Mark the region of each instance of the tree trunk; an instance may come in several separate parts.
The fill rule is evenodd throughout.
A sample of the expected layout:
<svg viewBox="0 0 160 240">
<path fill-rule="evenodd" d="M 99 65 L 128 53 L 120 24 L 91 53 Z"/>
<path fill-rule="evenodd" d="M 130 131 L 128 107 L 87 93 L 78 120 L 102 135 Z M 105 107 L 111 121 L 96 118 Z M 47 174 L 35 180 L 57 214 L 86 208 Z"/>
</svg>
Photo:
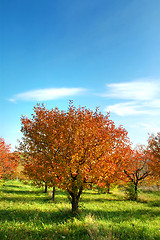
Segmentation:
<svg viewBox="0 0 160 240">
<path fill-rule="evenodd" d="M 107 182 L 106 184 L 107 190 L 107 194 L 110 194 L 110 183 Z"/>
<path fill-rule="evenodd" d="M 71 202 L 72 206 L 72 212 L 73 214 L 77 214 L 79 209 L 79 205 L 78 207 L 80 197 L 82 193 L 83 188 L 82 187 L 77 191 L 72 191 L 68 190 L 69 195 L 70 193 L 70 198 L 69 198 Z"/>
<path fill-rule="evenodd" d="M 47 183 L 45 181 L 45 188 L 44 193 L 47 193 Z"/>
<path fill-rule="evenodd" d="M 110 194 L 110 187 L 107 187 L 107 194 Z"/>
<path fill-rule="evenodd" d="M 55 200 L 55 185 L 53 188 L 52 195 L 52 199 L 54 203 Z"/>
<path fill-rule="evenodd" d="M 72 198 L 72 203 L 71 201 L 72 205 L 72 213 L 77 214 L 78 212 L 78 207 L 79 199 L 75 196 L 73 197 Z"/>
<path fill-rule="evenodd" d="M 138 195 L 138 185 L 139 184 L 135 183 L 135 201 L 137 201 Z"/>
</svg>

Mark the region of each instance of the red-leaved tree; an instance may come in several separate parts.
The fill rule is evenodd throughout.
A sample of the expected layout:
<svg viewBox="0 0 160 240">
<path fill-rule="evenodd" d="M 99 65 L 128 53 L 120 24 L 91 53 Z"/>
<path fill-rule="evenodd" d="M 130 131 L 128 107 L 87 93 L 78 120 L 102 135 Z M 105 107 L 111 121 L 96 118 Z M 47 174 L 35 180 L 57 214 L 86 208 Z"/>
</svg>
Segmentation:
<svg viewBox="0 0 160 240">
<path fill-rule="evenodd" d="M 13 176 L 14 172 L 16 169 L 18 165 L 18 157 L 19 159 L 18 153 L 13 152 L 10 152 L 11 146 L 6 144 L 4 139 L 2 138 L 0 138 L 0 179 L 12 178 L 11 177 Z"/>
<path fill-rule="evenodd" d="M 106 154 L 108 160 L 116 153 L 116 147 L 123 148 L 128 142 L 127 133 L 123 127 L 116 128 L 113 121 L 109 120 L 109 113 L 105 116 L 96 109 L 95 111 L 81 107 L 76 109 L 70 101 L 68 111 L 61 111 L 57 108 L 49 110 L 43 105 L 42 106 L 38 105 L 34 107 L 34 113 L 31 119 L 25 116 L 21 118 L 23 138 L 20 146 L 20 150 L 33 160 L 33 165 L 36 158 L 36 164 L 43 165 L 44 176 L 49 171 L 54 183 L 55 178 L 57 179 L 56 184 L 59 187 L 67 191 L 72 205 L 72 212 L 77 213 L 79 200 L 83 190 L 87 187 L 87 184 L 94 183 L 101 173 L 101 169 L 98 167 L 99 163 L 105 161 L 105 165 L 107 165 Z"/>
<path fill-rule="evenodd" d="M 151 170 L 153 175 L 157 178 L 160 179 L 160 133 L 157 133 L 157 135 L 152 134 L 152 136 L 151 134 L 148 140 L 148 153 L 150 156 L 149 166 Z"/>
<path fill-rule="evenodd" d="M 149 167 L 149 163 L 150 159 L 149 156 L 145 150 L 143 146 L 136 146 L 138 147 L 133 150 L 130 150 L 128 153 L 128 158 L 126 162 L 126 164 L 124 168 L 124 172 L 126 176 L 128 181 L 131 183 L 134 188 L 132 195 L 133 196 L 128 196 L 133 200 L 137 200 L 138 194 L 138 186 L 141 182 L 150 178 L 151 178 L 152 175 Z"/>
</svg>

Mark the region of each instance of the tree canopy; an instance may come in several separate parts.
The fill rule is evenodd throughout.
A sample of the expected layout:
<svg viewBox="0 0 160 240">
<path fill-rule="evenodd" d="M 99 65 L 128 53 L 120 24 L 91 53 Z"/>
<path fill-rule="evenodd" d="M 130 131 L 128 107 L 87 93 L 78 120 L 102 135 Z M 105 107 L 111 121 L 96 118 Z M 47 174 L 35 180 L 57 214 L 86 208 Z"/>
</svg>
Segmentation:
<svg viewBox="0 0 160 240">
<path fill-rule="evenodd" d="M 67 111 L 61 111 L 57 108 L 49 110 L 43 105 L 38 105 L 34 107 L 34 113 L 30 119 L 23 115 L 21 119 L 23 138 L 20 144 L 20 150 L 28 157 L 25 164 L 33 164 L 43 166 L 43 173 L 44 177 L 48 174 L 52 178 L 52 182 L 61 188 L 66 190 L 69 194 L 72 205 L 72 212 L 78 212 L 78 202 L 83 190 L 87 187 L 87 184 L 93 183 L 102 177 L 101 170 L 103 165 L 105 169 L 106 173 L 112 171 L 111 164 L 112 163 L 119 167 L 125 156 L 125 150 L 130 144 L 129 140 L 127 136 L 127 131 L 122 126 L 116 127 L 113 121 L 109 119 L 109 114 L 105 115 L 105 116 L 97 109 L 93 111 L 84 107 L 75 108 L 71 101 Z"/>
<path fill-rule="evenodd" d="M 152 174 L 156 177 L 160 178 L 160 133 L 157 133 L 157 135 L 152 134 L 148 139 L 148 152 L 150 155 L 150 160 L 149 164 L 152 171 Z"/>
<path fill-rule="evenodd" d="M 12 152 L 10 151 L 11 147 L 10 145 L 6 144 L 4 139 L 2 138 L 0 138 L 0 179 L 4 179 L 12 177 L 16 168 L 17 168 L 18 162 L 18 157 L 19 159 L 18 153 Z"/>
</svg>

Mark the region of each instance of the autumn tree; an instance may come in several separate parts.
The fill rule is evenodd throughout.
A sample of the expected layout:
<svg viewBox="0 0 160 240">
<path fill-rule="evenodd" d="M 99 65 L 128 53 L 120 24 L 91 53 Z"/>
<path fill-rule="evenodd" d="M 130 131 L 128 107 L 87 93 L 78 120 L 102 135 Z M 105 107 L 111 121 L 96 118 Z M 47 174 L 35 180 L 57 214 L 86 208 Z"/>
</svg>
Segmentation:
<svg viewBox="0 0 160 240">
<path fill-rule="evenodd" d="M 9 151 L 11 150 L 11 146 L 6 144 L 4 139 L 2 138 L 0 138 L 0 179 L 2 179 L 11 178 L 14 174 L 15 169 L 17 168 L 18 162 L 18 157 L 19 159 L 18 153 Z"/>
<path fill-rule="evenodd" d="M 152 134 L 152 136 L 151 134 L 148 140 L 148 144 L 147 151 L 150 156 L 149 166 L 151 170 L 153 175 L 157 178 L 159 179 L 160 177 L 160 133 L 157 133 L 157 135 Z"/>
<path fill-rule="evenodd" d="M 87 184 L 93 183 L 97 179 L 100 174 L 101 169 L 97 167 L 99 162 L 104 160 L 108 153 L 108 160 L 114 153 L 117 145 L 121 142 L 128 142 L 126 131 L 122 127 L 116 128 L 113 121 L 109 120 L 109 113 L 105 116 L 96 109 L 95 112 L 80 106 L 77 110 L 73 105 L 71 101 L 67 112 L 61 111 L 57 108 L 49 110 L 43 105 L 42 106 L 38 105 L 34 107 L 34 113 L 30 119 L 25 116 L 21 117 L 23 138 L 19 148 L 23 153 L 32 158 L 32 160 L 36 159 L 38 165 L 44 165 L 43 170 L 45 172 L 50 172 L 53 179 L 57 178 L 57 186 L 67 191 L 72 205 L 72 212 L 77 213 L 79 200 L 83 190 L 87 187 Z M 104 161 L 107 165 L 107 160 Z"/>
<path fill-rule="evenodd" d="M 128 151 L 128 160 L 124 169 L 124 172 L 127 178 L 129 183 L 131 183 L 129 189 L 127 190 L 132 191 L 130 188 L 131 187 L 132 189 L 132 185 L 134 187 L 133 191 L 132 196 L 129 196 L 133 199 L 131 200 L 137 200 L 138 194 L 138 186 L 142 181 L 146 180 L 151 177 L 151 173 L 150 169 L 148 165 L 149 161 L 150 161 L 149 156 L 146 152 L 143 146 L 138 146 L 138 147 L 133 150 L 132 149 L 129 153 Z M 129 193 L 130 195 L 130 192 Z"/>
<path fill-rule="evenodd" d="M 22 164 L 24 168 L 22 172 L 29 180 L 33 180 L 31 181 L 36 185 L 40 187 L 45 185 L 45 189 L 44 192 L 47 193 L 47 188 L 49 187 L 53 187 L 52 197 L 54 201 L 55 191 L 55 184 L 57 179 L 54 177 L 54 173 L 53 173 L 52 169 L 48 169 L 48 172 L 43 163 L 45 161 L 41 160 L 41 164 L 38 163 L 40 163 L 40 159 L 35 159 L 32 157 L 27 156 L 29 157 L 26 160 L 26 157 L 23 157 Z"/>
<path fill-rule="evenodd" d="M 110 193 L 110 189 L 113 184 L 122 184 L 125 178 L 124 169 L 128 163 L 128 154 L 131 150 L 131 145 L 130 141 L 127 136 L 127 132 L 121 125 L 119 128 L 115 128 L 113 133 L 112 134 L 112 139 L 109 151 L 107 151 L 103 159 L 103 161 L 99 161 L 97 165 L 97 169 L 99 169 L 99 174 L 97 177 L 96 181 L 98 185 L 98 186 L 102 186 L 107 191 L 105 192 Z"/>
</svg>

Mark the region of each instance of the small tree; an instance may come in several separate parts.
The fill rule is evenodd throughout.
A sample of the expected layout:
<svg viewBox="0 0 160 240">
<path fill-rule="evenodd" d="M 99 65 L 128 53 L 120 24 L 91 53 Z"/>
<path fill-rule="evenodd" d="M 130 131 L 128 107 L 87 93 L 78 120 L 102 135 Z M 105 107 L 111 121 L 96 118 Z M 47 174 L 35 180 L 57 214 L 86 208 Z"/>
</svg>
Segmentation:
<svg viewBox="0 0 160 240">
<path fill-rule="evenodd" d="M 137 189 L 135 192 L 135 184 L 131 181 L 129 181 L 125 186 L 125 194 L 128 200 L 133 200 L 133 201 L 137 200 Z"/>
<path fill-rule="evenodd" d="M 131 145 L 130 141 L 127 136 L 127 132 L 121 127 L 120 129 L 118 128 L 114 130 L 114 136 L 112 133 L 112 144 L 110 148 L 110 151 L 106 152 L 105 156 L 103 159 L 103 161 L 99 161 L 97 165 L 96 171 L 99 170 L 99 174 L 95 180 L 95 184 L 97 180 L 97 182 L 99 187 L 103 187 L 101 188 L 108 193 L 110 193 L 110 189 L 112 185 L 118 184 L 122 184 L 124 180 L 125 176 L 124 172 L 124 168 L 128 162 L 128 153 L 130 153 L 131 149 Z"/>
<path fill-rule="evenodd" d="M 128 197 L 129 195 L 130 200 L 137 200 L 138 194 L 138 187 L 139 183 L 143 181 L 151 176 L 151 172 L 148 166 L 149 159 L 142 146 L 139 146 L 138 148 L 132 151 L 131 149 L 129 156 L 128 154 L 128 162 L 126 162 L 126 165 L 124 169 L 124 172 L 127 178 L 129 183 L 127 186 L 126 190 Z"/>
<path fill-rule="evenodd" d="M 153 135 L 153 134 L 149 136 L 148 142 L 147 153 L 148 153 L 150 157 L 149 166 L 153 176 L 159 179 L 160 177 L 160 133 L 157 133 L 157 135 Z"/>
<path fill-rule="evenodd" d="M 4 139 L 2 138 L 0 138 L 0 179 L 5 179 L 10 178 L 14 176 L 14 173 L 18 165 L 19 154 L 15 152 L 10 152 L 11 146 L 6 144 Z"/>
<path fill-rule="evenodd" d="M 47 192 L 48 187 L 53 187 L 52 197 L 53 199 L 54 200 L 56 180 L 55 174 L 52 169 L 48 169 L 48 172 L 43 163 L 44 162 L 42 158 L 41 163 L 40 165 L 40 159 L 36 159 L 31 156 L 26 157 L 24 156 L 22 157 L 21 158 L 21 162 L 23 166 L 23 170 L 22 173 L 36 185 L 40 187 L 40 186 L 44 186 L 45 188 L 44 192 L 47 193 Z"/>
</svg>

